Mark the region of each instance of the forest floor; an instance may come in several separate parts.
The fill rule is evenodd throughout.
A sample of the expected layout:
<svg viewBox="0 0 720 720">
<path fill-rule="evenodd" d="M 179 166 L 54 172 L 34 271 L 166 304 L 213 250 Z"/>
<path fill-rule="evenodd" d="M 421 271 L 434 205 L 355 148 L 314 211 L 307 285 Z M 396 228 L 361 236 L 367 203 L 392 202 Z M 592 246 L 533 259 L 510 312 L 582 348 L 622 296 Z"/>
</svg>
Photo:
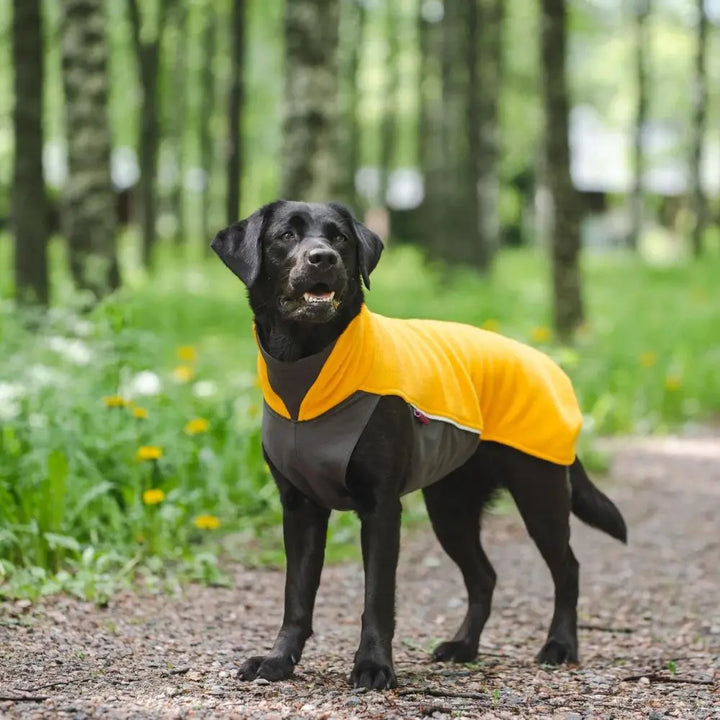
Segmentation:
<svg viewBox="0 0 720 720">
<path fill-rule="evenodd" d="M 720 433 L 705 437 L 613 441 L 611 445 L 612 469 L 603 485 L 625 514 L 631 539 L 627 547 L 573 520 L 573 546 L 581 564 L 580 633 L 581 665 L 556 669 L 538 667 L 532 658 L 542 644 L 553 609 L 549 573 L 516 514 L 488 516 L 484 530 L 485 545 L 499 575 L 493 613 L 484 632 L 478 662 L 471 665 L 430 664 L 427 650 L 456 631 L 466 602 L 458 571 L 444 556 L 427 526 L 406 531 L 399 570 L 395 656 L 399 688 L 388 692 L 356 692 L 346 684 L 359 631 L 363 581 L 361 567 L 355 562 L 325 568 L 317 606 L 315 632 L 292 681 L 240 683 L 235 676 L 239 661 L 262 650 L 273 640 L 281 614 L 283 574 L 277 570 L 236 568 L 234 589 L 187 586 L 178 597 L 123 593 L 103 609 L 62 595 L 33 604 L 19 601 L 0 607 L 0 718 L 226 718 L 496 718 L 646 718 L 720 718 Z"/>
</svg>

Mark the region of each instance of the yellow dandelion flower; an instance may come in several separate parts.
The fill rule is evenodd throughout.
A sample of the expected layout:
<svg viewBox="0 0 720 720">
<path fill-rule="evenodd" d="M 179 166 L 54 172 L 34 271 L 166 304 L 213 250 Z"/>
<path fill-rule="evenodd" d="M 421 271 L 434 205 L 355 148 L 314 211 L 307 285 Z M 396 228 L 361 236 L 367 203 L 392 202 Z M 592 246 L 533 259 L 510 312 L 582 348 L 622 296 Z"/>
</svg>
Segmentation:
<svg viewBox="0 0 720 720">
<path fill-rule="evenodd" d="M 185 363 L 194 363 L 197 359 L 197 352 L 195 347 L 191 345 L 183 345 L 178 348 L 176 352 L 178 359 Z"/>
<path fill-rule="evenodd" d="M 138 419 L 146 419 L 148 416 L 148 409 L 138 406 L 133 406 L 131 410 L 133 416 Z"/>
<path fill-rule="evenodd" d="M 216 516 L 212 515 L 200 515 L 193 520 L 194 524 L 196 528 L 203 530 L 214 530 L 220 527 L 220 520 Z"/>
<path fill-rule="evenodd" d="M 136 453 L 136 459 L 141 461 L 156 460 L 160 459 L 163 455 L 163 452 L 161 448 L 157 446 L 140 446 Z"/>
<path fill-rule="evenodd" d="M 665 388 L 667 391 L 672 392 L 679 390 L 682 386 L 682 379 L 679 375 L 673 374 L 668 374 L 665 378 Z"/>
<path fill-rule="evenodd" d="M 155 505 L 161 503 L 165 499 L 165 495 L 164 491 L 158 488 L 152 488 L 143 492 L 142 498 L 144 503 L 147 505 Z"/>
<path fill-rule="evenodd" d="M 531 339 L 535 342 L 547 342 L 550 338 L 551 334 L 550 329 L 544 326 L 536 326 L 531 331 Z"/>
<path fill-rule="evenodd" d="M 173 374 L 175 378 L 178 382 L 185 383 L 189 382 L 193 378 L 194 374 L 193 368 L 188 365 L 179 365 L 174 369 Z"/>
<path fill-rule="evenodd" d="M 120 395 L 115 395 L 107 396 L 103 398 L 103 402 L 106 407 L 111 408 L 120 408 L 124 407 L 128 404 L 126 399 Z"/>
<path fill-rule="evenodd" d="M 655 353 L 651 351 L 646 351 L 641 354 L 640 358 L 640 362 L 641 366 L 645 368 L 649 368 L 655 365 L 657 361 L 657 357 Z"/>
<path fill-rule="evenodd" d="M 499 322 L 495 319 L 490 318 L 485 321 L 482 326 L 486 330 L 494 332 L 498 332 L 500 327 Z"/>
<path fill-rule="evenodd" d="M 210 425 L 209 424 L 208 420 L 204 418 L 194 418 L 187 422 L 184 429 L 185 433 L 189 435 L 194 435 L 206 433 Z"/>
</svg>

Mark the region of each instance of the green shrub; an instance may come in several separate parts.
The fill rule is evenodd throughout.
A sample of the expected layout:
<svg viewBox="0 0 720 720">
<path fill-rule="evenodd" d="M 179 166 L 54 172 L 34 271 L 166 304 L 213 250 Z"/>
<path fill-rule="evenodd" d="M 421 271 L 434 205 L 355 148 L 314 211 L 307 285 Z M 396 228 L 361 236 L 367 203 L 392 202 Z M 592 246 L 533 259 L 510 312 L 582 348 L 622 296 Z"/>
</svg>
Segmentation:
<svg viewBox="0 0 720 720">
<path fill-rule="evenodd" d="M 115 554 L 118 565 L 137 555 L 143 558 L 155 556 L 174 561 L 189 561 L 205 536 L 228 524 L 237 529 L 277 519 L 280 508 L 260 449 L 259 428 L 260 396 L 252 375 L 239 372 L 222 385 L 206 376 L 203 361 L 192 347 L 180 347 L 175 365 L 165 364 L 166 349 L 160 336 L 124 325 L 117 307 L 111 302 L 86 319 L 54 312 L 30 334 L 7 306 L 2 314 L 2 344 L 11 350 L 2 358 L 0 392 L 0 554 L 7 575 L 12 568 L 37 567 L 53 571 L 88 559 L 86 552 Z"/>
</svg>

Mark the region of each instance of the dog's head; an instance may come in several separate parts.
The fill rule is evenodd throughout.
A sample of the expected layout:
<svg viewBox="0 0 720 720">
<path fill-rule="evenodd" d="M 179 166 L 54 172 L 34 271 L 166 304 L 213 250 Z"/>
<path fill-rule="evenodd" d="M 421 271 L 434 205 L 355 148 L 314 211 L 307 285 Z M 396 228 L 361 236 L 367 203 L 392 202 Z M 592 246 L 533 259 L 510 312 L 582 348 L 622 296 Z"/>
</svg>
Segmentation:
<svg viewBox="0 0 720 720">
<path fill-rule="evenodd" d="M 360 278 L 369 288 L 369 275 L 378 263 L 383 247 L 380 238 L 357 220 L 345 206 L 332 203 L 327 204 L 278 201 L 261 208 L 247 218 L 220 231 L 211 243 L 213 249 L 233 273 L 248 287 L 250 303 L 256 317 L 268 313 L 277 314 L 281 320 L 297 323 L 321 324 L 329 322 L 351 307 L 358 311 L 363 298 Z"/>
</svg>

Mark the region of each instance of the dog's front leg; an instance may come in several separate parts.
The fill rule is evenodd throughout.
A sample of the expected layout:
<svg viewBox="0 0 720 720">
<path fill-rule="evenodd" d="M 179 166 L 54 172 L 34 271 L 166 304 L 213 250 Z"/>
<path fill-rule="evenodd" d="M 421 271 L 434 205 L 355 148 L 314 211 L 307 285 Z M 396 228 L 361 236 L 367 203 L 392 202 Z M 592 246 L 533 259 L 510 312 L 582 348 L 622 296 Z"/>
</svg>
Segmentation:
<svg viewBox="0 0 720 720">
<path fill-rule="evenodd" d="M 329 512 L 303 495 L 273 469 L 273 474 L 280 491 L 283 507 L 283 524 L 284 542 L 287 564 L 285 590 L 285 601 L 283 622 L 274 645 L 268 655 L 251 657 L 239 668 L 238 677 L 244 680 L 252 680 L 258 677 L 273 681 L 285 679 L 292 675 L 295 666 L 300 660 L 306 639 L 312 635 L 312 616 L 324 558 Z"/>
<path fill-rule="evenodd" d="M 396 681 L 392 658 L 392 644 L 395 622 L 395 589 L 400 537 L 401 503 L 397 496 L 393 498 L 384 498 L 368 510 L 360 511 L 362 548 L 365 577 L 365 594 L 361 636 L 350 680 L 354 687 L 381 689 L 395 687 Z"/>
</svg>

